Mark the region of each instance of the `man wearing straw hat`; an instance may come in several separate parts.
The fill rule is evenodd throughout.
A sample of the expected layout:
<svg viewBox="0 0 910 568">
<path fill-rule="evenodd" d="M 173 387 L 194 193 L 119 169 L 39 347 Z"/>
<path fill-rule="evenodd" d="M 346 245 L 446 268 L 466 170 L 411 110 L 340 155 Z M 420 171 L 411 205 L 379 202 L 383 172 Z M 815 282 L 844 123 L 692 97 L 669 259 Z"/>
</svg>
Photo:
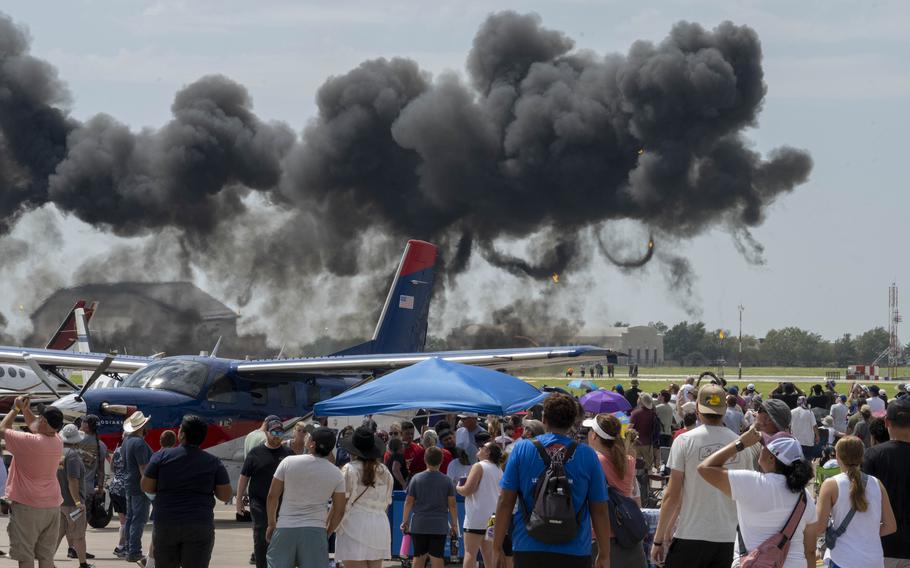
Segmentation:
<svg viewBox="0 0 910 568">
<path fill-rule="evenodd" d="M 141 540 L 145 524 L 149 521 L 150 501 L 143 492 L 140 485 L 141 479 L 152 453 L 150 446 L 145 442 L 144 437 L 148 423 L 151 417 L 146 416 L 140 411 L 135 411 L 124 423 L 123 428 L 125 435 L 121 452 L 123 457 L 126 474 L 125 489 L 127 504 L 126 532 L 127 536 L 127 562 L 139 562 L 143 557 Z"/>
</svg>

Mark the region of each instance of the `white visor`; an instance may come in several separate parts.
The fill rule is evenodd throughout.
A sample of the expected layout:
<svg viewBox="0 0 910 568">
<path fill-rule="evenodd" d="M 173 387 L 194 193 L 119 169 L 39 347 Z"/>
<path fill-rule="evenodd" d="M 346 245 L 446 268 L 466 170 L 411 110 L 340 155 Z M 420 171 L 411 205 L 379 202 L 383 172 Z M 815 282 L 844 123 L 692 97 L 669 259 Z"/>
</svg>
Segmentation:
<svg viewBox="0 0 910 568">
<path fill-rule="evenodd" d="M 605 440 L 615 440 L 616 438 L 606 433 L 599 425 L 596 418 L 590 418 L 583 421 L 582 426 L 592 428 L 595 433 L 601 438 Z"/>
</svg>

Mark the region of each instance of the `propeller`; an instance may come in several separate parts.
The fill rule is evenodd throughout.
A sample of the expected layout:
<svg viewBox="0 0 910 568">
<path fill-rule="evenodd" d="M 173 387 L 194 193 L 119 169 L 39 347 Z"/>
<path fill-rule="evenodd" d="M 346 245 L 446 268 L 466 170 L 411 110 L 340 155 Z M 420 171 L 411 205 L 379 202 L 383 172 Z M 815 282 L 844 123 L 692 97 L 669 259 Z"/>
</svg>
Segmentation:
<svg viewBox="0 0 910 568">
<path fill-rule="evenodd" d="M 80 391 L 75 397 L 77 401 L 82 401 L 82 398 L 85 393 L 110 366 L 117 355 L 117 351 L 113 351 L 106 355 L 98 367 L 94 371 L 88 380 L 83 385 Z"/>
<path fill-rule="evenodd" d="M 42 383 L 55 395 L 58 400 L 61 396 L 54 387 L 50 379 L 44 370 L 27 352 L 22 352 L 22 360 L 30 367 Z"/>
</svg>

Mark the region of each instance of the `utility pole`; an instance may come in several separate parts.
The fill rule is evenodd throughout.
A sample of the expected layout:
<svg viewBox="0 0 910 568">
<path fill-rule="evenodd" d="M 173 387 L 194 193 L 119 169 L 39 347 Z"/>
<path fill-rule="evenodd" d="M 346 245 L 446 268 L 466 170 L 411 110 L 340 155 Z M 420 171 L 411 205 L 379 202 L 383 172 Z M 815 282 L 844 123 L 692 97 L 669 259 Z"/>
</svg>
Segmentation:
<svg viewBox="0 0 910 568">
<path fill-rule="evenodd" d="M 739 338 L 738 361 L 738 378 L 741 382 L 742 378 L 742 314 L 744 310 L 744 306 L 740 304 L 738 307 L 739 315 Z"/>
</svg>

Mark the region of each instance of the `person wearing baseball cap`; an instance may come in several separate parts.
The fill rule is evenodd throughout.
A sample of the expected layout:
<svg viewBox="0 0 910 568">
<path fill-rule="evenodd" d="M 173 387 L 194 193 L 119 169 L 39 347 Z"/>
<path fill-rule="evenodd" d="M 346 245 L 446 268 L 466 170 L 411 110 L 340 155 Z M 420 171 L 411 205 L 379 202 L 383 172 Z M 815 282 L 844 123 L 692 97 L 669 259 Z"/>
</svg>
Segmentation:
<svg viewBox="0 0 910 568">
<path fill-rule="evenodd" d="M 42 565 L 52 565 L 57 546 L 62 498 L 57 478 L 57 472 L 64 446 L 57 434 L 63 427 L 63 414 L 57 407 L 47 406 L 35 413 L 31 410 L 29 397 L 20 396 L 15 399 L 13 406 L 0 423 L 0 439 L 5 441 L 6 449 L 14 458 L 10 467 L 5 495 L 10 500 L 10 516 L 8 530 L 10 541 L 10 557 L 21 564 L 32 565 L 36 559 Z M 30 432 L 13 430 L 13 424 L 21 411 Z"/>
<path fill-rule="evenodd" d="M 906 397 L 893 400 L 888 405 L 885 418 L 885 423 L 890 437 L 889 441 L 874 446 L 865 451 L 862 467 L 863 472 L 880 480 L 891 500 L 892 507 L 898 518 L 896 532 L 882 538 L 885 566 L 905 566 L 910 564 L 910 524 L 907 520 L 907 511 L 910 511 L 910 493 L 908 489 L 907 472 L 910 468 L 910 399 Z"/>
<path fill-rule="evenodd" d="M 310 437 L 307 454 L 287 457 L 278 464 L 267 497 L 267 509 L 268 523 L 265 539 L 270 543 L 267 554 L 267 565 L 272 566 L 327 566 L 329 561 L 328 550 L 328 536 L 334 533 L 343 518 L 347 500 L 345 480 L 340 470 L 330 461 L 336 444 L 336 432 L 330 428 L 320 427 L 314 430 Z M 328 513 L 326 505 L 329 501 L 332 505 Z M 280 502 L 282 515 L 277 516 Z"/>
<path fill-rule="evenodd" d="M 253 448 L 265 443 L 267 436 L 268 424 L 276 420 L 281 421 L 280 417 L 276 415 L 268 415 L 263 421 L 259 428 L 248 433 L 245 438 L 243 448 L 245 458 Z"/>
<path fill-rule="evenodd" d="M 816 512 L 814 500 L 805 487 L 815 477 L 811 461 L 804 456 L 799 441 L 786 433 L 766 434 L 753 427 L 719 450 L 705 458 L 697 468 L 699 476 L 719 493 L 733 499 L 736 505 L 738 525 L 745 551 L 752 551 L 787 525 L 792 514 L 796 511 L 798 521 L 791 537 L 783 568 L 815 566 L 815 547 L 817 532 L 815 521 Z M 758 447 L 762 443 L 759 460 L 760 470 L 725 468 L 725 464 L 741 455 L 747 448 Z"/>
<path fill-rule="evenodd" d="M 266 423 L 266 441 L 250 450 L 243 463 L 237 487 L 236 504 L 236 513 L 240 519 L 244 517 L 243 497 L 246 492 L 249 496 L 250 516 L 252 517 L 254 550 L 253 560 L 258 568 L 266 568 L 268 544 L 264 538 L 268 524 L 267 509 L 267 497 L 272 480 L 279 464 L 286 458 L 296 454 L 291 448 L 282 443 L 283 425 L 281 420 L 274 417 Z"/>
<path fill-rule="evenodd" d="M 726 399 L 727 393 L 721 385 L 709 384 L 698 389 L 695 404 L 700 425 L 687 431 L 674 440 L 667 465 L 671 471 L 669 483 L 665 491 L 651 553 L 653 564 L 675 567 L 711 568 L 717 566 L 729 565 L 733 556 L 737 522 L 735 505 L 730 496 L 719 492 L 698 475 L 698 467 L 704 457 L 719 448 L 733 443 L 738 436 L 723 424 L 727 408 Z M 726 466 L 731 469 L 744 469 L 749 465 L 744 456 L 734 452 Z M 672 520 L 678 518 L 674 528 Z"/>
</svg>

